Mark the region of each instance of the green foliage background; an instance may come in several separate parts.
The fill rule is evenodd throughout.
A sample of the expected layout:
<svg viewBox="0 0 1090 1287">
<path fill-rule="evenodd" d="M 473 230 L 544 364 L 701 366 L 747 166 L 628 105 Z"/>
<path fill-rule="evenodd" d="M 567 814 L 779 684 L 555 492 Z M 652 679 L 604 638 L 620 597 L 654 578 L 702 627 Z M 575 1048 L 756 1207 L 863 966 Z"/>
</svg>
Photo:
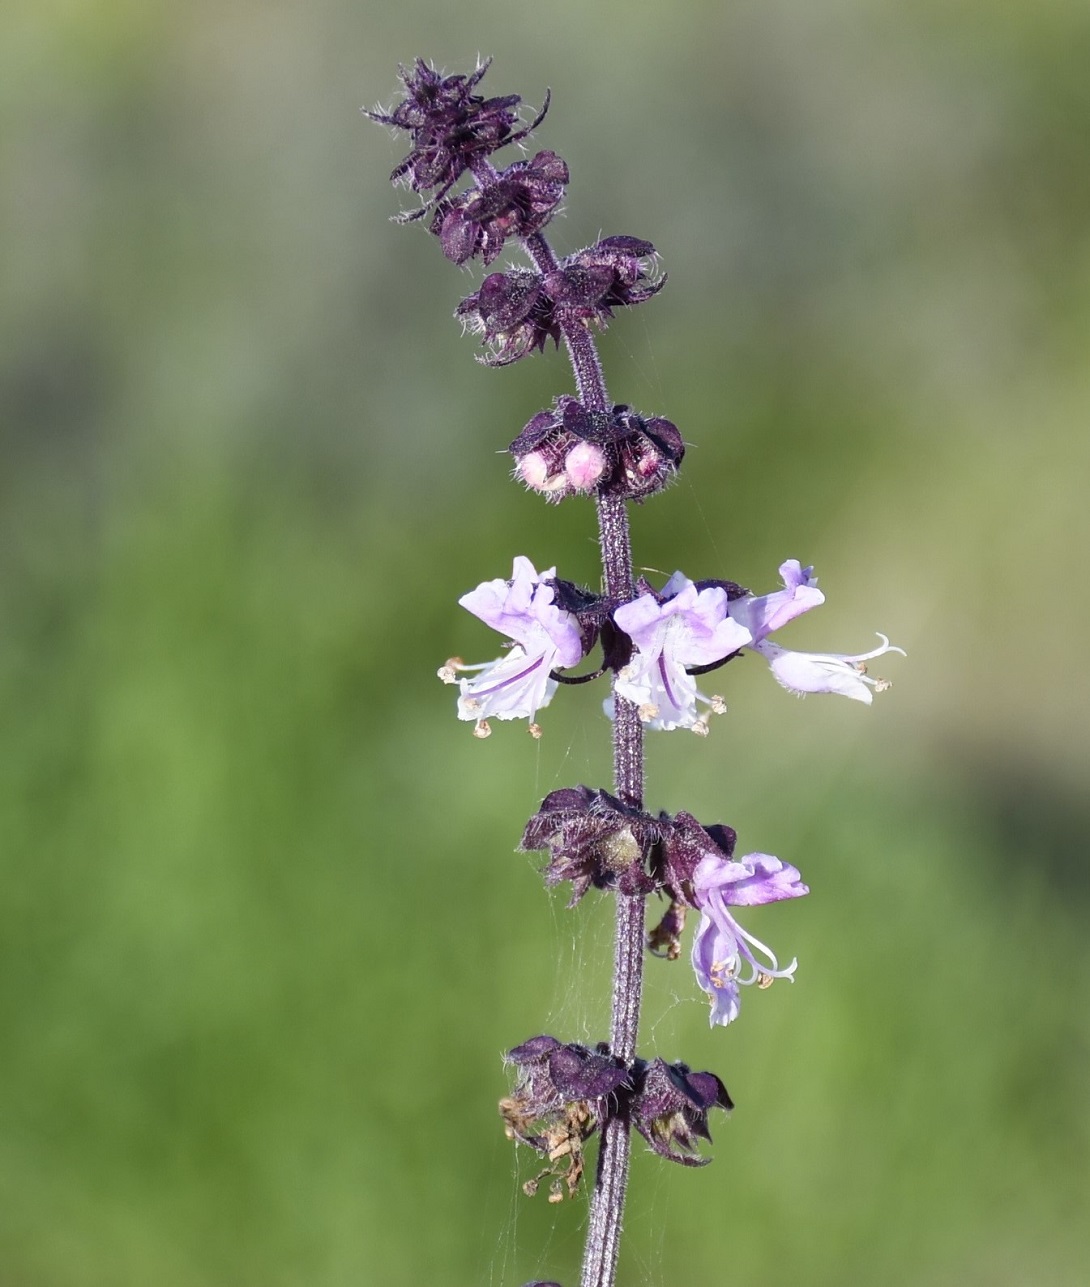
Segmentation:
<svg viewBox="0 0 1090 1287">
<path fill-rule="evenodd" d="M 554 786 L 608 781 L 607 728 L 596 691 L 574 690 L 547 711 L 540 745 L 513 725 L 475 743 L 433 671 L 452 652 L 483 660 L 495 643 L 455 599 L 522 553 L 577 580 L 597 577 L 590 506 L 548 508 L 508 484 L 502 446 L 570 377 L 558 353 L 497 373 L 480 368 L 449 314 L 478 277 L 449 266 L 425 231 L 388 224 L 401 199 L 384 182 L 403 149 L 356 112 L 393 96 L 395 64 L 423 53 L 453 71 L 494 53 L 491 92 L 555 97 L 537 142 L 566 156 L 574 177 L 555 239 L 564 253 L 616 231 L 653 239 L 672 278 L 660 299 L 615 321 L 602 346 L 613 396 L 675 420 L 693 446 L 680 485 L 634 516 L 639 564 L 771 588 L 783 557 L 816 563 L 829 603 L 792 630 L 796 646 L 864 650 L 879 627 L 910 652 L 873 710 L 822 698 L 794 702 L 755 660 L 730 669 L 727 714 L 708 738 L 652 739 L 648 804 L 733 823 L 743 845 L 797 862 L 814 891 L 806 901 L 756 912 L 751 929 L 800 961 L 798 983 L 747 997 L 740 1023 L 712 1033 L 686 964 L 650 963 L 646 1048 L 721 1073 L 739 1104 L 700 1173 L 637 1156 L 621 1276 L 630 1287 L 1084 1284 L 1089 1276 L 1087 705 L 1085 674 L 1090 294 L 1090 12 L 1083 1 L 775 0 L 436 5 L 234 0 L 9 0 L 0 19 L 0 534 L 0 1282 L 11 1287 L 514 1287 L 537 1275 L 574 1283 L 586 1208 L 527 1200 L 495 1114 L 502 1050 L 542 1030 L 593 1042 L 605 1029 L 610 909 L 592 898 L 570 913 L 513 849 L 525 817 Z"/>
</svg>

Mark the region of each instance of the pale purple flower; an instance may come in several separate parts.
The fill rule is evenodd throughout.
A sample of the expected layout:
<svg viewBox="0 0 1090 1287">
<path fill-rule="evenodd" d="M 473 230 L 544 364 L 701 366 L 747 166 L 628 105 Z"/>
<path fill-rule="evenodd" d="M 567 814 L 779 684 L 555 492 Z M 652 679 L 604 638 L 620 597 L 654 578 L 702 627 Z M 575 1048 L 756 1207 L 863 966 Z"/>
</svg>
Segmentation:
<svg viewBox="0 0 1090 1287">
<path fill-rule="evenodd" d="M 803 568 L 797 559 L 784 561 L 779 570 L 785 589 L 762 596 L 745 595 L 732 601 L 729 605 L 730 616 L 750 631 L 754 642 L 763 639 L 769 634 L 781 628 L 796 617 L 825 601 L 825 595 L 818 589 L 812 566 Z"/>
<path fill-rule="evenodd" d="M 554 603 L 555 567 L 538 574 L 528 558 L 515 557 L 511 579 L 487 581 L 460 598 L 459 604 L 513 642 L 504 655 L 492 662 L 469 666 L 454 658 L 437 673 L 447 683 L 459 682 L 458 718 L 475 721 L 474 735 L 485 738 L 491 732 L 486 720 L 528 718 L 535 737 L 541 732 L 533 722 L 536 712 L 549 703 L 558 685 L 549 675 L 554 668 L 574 666 L 583 656 L 583 642 L 577 618 Z M 473 679 L 457 679 L 457 671 L 480 671 Z"/>
<path fill-rule="evenodd" d="M 904 650 L 891 644 L 886 636 L 879 633 L 882 644 L 869 652 L 857 655 L 810 653 L 787 650 L 769 641 L 756 642 L 751 647 L 769 662 L 773 675 L 782 686 L 797 695 L 812 693 L 836 693 L 867 704 L 872 704 L 872 691 L 880 692 L 890 688 L 890 681 L 880 677 L 872 677 L 867 672 L 866 662 L 884 654 L 893 652 L 905 655 Z"/>
<path fill-rule="evenodd" d="M 775 978 L 793 978 L 797 960 L 781 968 L 772 950 L 741 928 L 728 909 L 732 906 L 754 906 L 808 894 L 797 869 L 768 854 L 751 853 L 735 861 L 711 853 L 698 863 L 693 876 L 694 903 L 702 914 L 692 947 L 692 962 L 699 986 L 711 997 L 710 1025 L 726 1025 L 738 1016 L 740 1005 L 740 987 L 754 984 L 767 988 Z"/>
<path fill-rule="evenodd" d="M 707 715 L 698 715 L 698 700 L 716 712 L 723 710 L 721 699 L 704 697 L 688 669 L 717 663 L 753 640 L 749 629 L 729 614 L 728 594 L 722 586 L 709 586 L 701 590 L 680 572 L 675 572 L 660 594 L 646 593 L 616 609 L 613 616 L 618 628 L 630 637 L 637 650 L 628 664 L 618 672 L 615 692 L 636 705 L 643 721 L 654 729 L 690 728 L 699 733 L 707 733 Z"/>
<path fill-rule="evenodd" d="M 774 676 L 781 685 L 798 695 L 822 692 L 839 694 L 868 704 L 872 703 L 872 691 L 885 691 L 890 685 L 888 680 L 867 675 L 865 662 L 889 652 L 904 654 L 904 650 L 890 644 L 886 636 L 879 634 L 883 645 L 867 653 L 855 655 L 794 652 L 768 640 L 767 636 L 808 610 L 824 603 L 824 594 L 818 589 L 812 566 L 803 568 L 797 559 L 784 562 L 779 569 L 785 589 L 760 597 L 747 594 L 730 602 L 730 616 L 749 630 L 753 638 L 748 647 L 768 660 Z"/>
</svg>

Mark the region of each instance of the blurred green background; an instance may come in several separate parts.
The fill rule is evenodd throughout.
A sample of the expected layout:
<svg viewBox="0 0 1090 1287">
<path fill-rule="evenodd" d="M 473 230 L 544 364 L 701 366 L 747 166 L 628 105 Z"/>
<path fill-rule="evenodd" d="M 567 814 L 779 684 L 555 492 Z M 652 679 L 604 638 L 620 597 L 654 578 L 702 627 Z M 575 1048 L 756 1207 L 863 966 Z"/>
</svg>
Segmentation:
<svg viewBox="0 0 1090 1287">
<path fill-rule="evenodd" d="M 637 1149 L 620 1280 L 629 1287 L 1082 1284 L 1090 1280 L 1088 729 L 1085 665 L 1090 399 L 1090 11 L 1083 0 L 765 0 L 541 5 L 131 0 L 7 0 L 0 23 L 0 622 L 0 1282 L 6 1287 L 515 1287 L 536 1275 L 575 1283 L 586 1207 L 520 1195 L 534 1162 L 500 1134 L 501 1051 L 540 1031 L 593 1042 L 605 1029 L 610 907 L 592 896 L 573 913 L 541 891 L 536 858 L 512 854 L 525 818 L 555 786 L 609 781 L 601 691 L 573 689 L 545 713 L 540 744 L 513 724 L 476 743 L 433 674 L 447 655 L 495 656 L 495 640 L 455 599 L 523 554 L 574 579 L 597 579 L 591 506 L 549 508 L 508 484 L 503 446 L 570 378 L 560 353 L 497 372 L 479 368 L 450 313 L 480 277 L 445 263 L 434 238 L 387 222 L 406 200 L 385 182 L 405 148 L 356 112 L 394 97 L 396 64 L 421 53 L 453 71 L 496 56 L 484 88 L 555 104 L 536 140 L 570 162 L 568 211 L 551 229 L 564 254 L 612 232 L 653 239 L 671 276 L 663 296 L 613 323 L 601 346 L 613 397 L 675 420 L 693 445 L 679 485 L 634 515 L 638 564 L 773 588 L 782 558 L 815 563 L 829 603 L 791 629 L 788 645 L 864 651 L 879 628 L 910 653 L 881 667 L 896 683 L 873 707 L 783 693 L 756 659 L 729 669 L 727 714 L 706 742 L 681 734 L 651 738 L 648 805 L 734 824 L 744 850 L 770 850 L 802 868 L 811 898 L 754 912 L 746 926 L 800 964 L 797 984 L 746 996 L 740 1023 L 712 1031 L 687 964 L 649 963 L 645 1050 L 719 1071 L 738 1103 L 704 1172 L 672 1167 Z"/>
</svg>

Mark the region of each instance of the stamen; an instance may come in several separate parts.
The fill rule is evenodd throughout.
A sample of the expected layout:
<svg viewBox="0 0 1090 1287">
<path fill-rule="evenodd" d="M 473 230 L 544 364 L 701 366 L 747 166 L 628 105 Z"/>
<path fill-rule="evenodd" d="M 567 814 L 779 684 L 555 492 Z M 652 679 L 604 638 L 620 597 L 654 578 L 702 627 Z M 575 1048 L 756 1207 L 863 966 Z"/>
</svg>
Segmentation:
<svg viewBox="0 0 1090 1287">
<path fill-rule="evenodd" d="M 768 946 L 750 934 L 740 925 L 735 922 L 736 931 L 741 938 L 764 957 L 767 965 L 758 966 L 753 954 L 748 948 L 743 946 L 741 950 L 753 968 L 754 979 L 759 979 L 761 974 L 767 974 L 773 978 L 784 977 L 790 978 L 797 967 L 797 959 L 793 959 L 789 966 L 781 969 L 775 954 Z"/>
<path fill-rule="evenodd" d="M 484 739 L 490 736 L 492 731 L 490 726 L 487 720 L 483 719 L 477 721 L 472 731 L 475 738 Z"/>
<path fill-rule="evenodd" d="M 457 672 L 483 671 L 496 663 L 493 661 L 474 664 L 466 664 L 461 657 L 452 657 L 447 660 L 441 668 L 437 671 L 437 675 L 443 682 L 448 684 L 457 682 L 456 678 Z"/>
</svg>

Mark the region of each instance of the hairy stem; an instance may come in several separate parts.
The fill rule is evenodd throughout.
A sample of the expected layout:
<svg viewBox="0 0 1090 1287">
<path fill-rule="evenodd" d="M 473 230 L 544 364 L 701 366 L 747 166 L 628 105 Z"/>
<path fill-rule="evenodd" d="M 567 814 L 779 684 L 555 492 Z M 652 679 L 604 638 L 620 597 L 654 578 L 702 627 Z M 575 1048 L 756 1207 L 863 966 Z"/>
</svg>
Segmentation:
<svg viewBox="0 0 1090 1287">
<path fill-rule="evenodd" d="M 630 1156 L 630 1122 L 623 1112 L 606 1118 L 603 1124 L 582 1269 L 581 1287 L 614 1287 Z M 642 992 L 645 908 L 643 896 L 616 895 L 615 941 L 610 1034 L 610 1052 L 627 1063 L 635 1057 Z M 600 496 L 597 511 L 605 593 L 617 605 L 635 597 L 628 512 L 624 501 Z M 614 784 L 618 797 L 635 808 L 642 808 L 644 771 L 643 730 L 636 706 L 614 693 L 613 748 Z M 590 412 L 607 412 L 611 406 L 597 349 L 591 331 L 581 323 L 563 327 L 564 342 L 572 365 L 579 401 Z M 559 260 L 540 232 L 525 239 L 523 246 L 539 272 L 555 271 Z"/>
<path fill-rule="evenodd" d="M 580 1287 L 614 1287 L 630 1154 L 630 1125 L 626 1116 L 611 1116 L 603 1123 Z M 610 1043 L 612 1053 L 627 1062 L 635 1058 L 642 989 L 645 902 L 643 896 L 616 895 L 616 919 Z M 643 807 L 643 729 L 635 706 L 614 693 L 613 751 L 615 785 L 619 798 L 636 807 Z M 600 537 L 608 592 L 625 600 L 632 596 L 632 567 L 627 516 L 623 502 L 602 499 L 599 503 Z"/>
</svg>

